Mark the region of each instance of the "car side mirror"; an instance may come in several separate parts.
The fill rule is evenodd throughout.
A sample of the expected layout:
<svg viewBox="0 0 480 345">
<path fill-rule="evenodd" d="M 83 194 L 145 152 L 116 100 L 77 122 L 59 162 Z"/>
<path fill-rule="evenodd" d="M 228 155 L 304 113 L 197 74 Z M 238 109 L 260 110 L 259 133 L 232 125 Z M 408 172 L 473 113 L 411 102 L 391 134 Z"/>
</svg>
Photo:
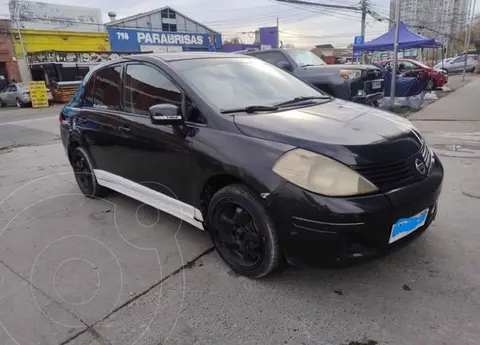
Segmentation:
<svg viewBox="0 0 480 345">
<path fill-rule="evenodd" d="M 181 114 L 180 115 L 179 107 L 173 104 L 166 103 L 164 104 L 159 104 L 151 106 L 149 109 L 150 118 L 152 123 L 158 125 L 180 125 L 184 123 L 184 120 Z"/>
<path fill-rule="evenodd" d="M 288 71 L 291 72 L 293 71 L 293 67 L 288 62 L 284 61 L 279 61 L 281 62 L 276 63 L 276 66 L 283 69 Z"/>
</svg>

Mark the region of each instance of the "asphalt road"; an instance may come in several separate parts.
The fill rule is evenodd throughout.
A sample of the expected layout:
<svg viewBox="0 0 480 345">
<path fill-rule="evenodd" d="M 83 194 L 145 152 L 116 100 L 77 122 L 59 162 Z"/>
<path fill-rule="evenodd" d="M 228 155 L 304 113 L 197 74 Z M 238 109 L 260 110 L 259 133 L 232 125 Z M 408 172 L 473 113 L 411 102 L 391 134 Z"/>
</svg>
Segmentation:
<svg viewBox="0 0 480 345">
<path fill-rule="evenodd" d="M 282 275 L 258 281 L 237 276 L 224 265 L 211 247 L 211 243 L 206 234 L 154 209 L 114 193 L 103 200 L 88 199 L 80 195 L 58 137 L 57 107 L 40 110 L 1 109 L 0 119 L 0 344 L 99 345 L 168 344 L 216 344 L 373 345 L 377 344 L 402 345 L 478 344 L 480 336 L 480 275 L 478 217 L 480 206 L 480 183 L 477 178 L 480 167 L 480 132 L 474 132 L 469 124 L 430 129 L 429 123 L 421 123 L 428 139 L 438 146 L 447 172 L 437 219 L 430 229 L 410 246 L 385 258 L 343 270 L 327 270 L 290 268 Z M 468 152 L 455 149 L 455 145 L 470 148 Z"/>
</svg>

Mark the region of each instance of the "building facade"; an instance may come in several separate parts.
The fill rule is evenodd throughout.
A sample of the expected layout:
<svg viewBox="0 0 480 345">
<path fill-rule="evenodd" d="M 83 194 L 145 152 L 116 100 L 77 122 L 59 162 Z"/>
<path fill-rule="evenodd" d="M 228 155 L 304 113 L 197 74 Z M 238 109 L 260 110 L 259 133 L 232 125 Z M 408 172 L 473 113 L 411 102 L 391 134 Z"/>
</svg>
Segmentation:
<svg viewBox="0 0 480 345">
<path fill-rule="evenodd" d="M 0 89 L 3 89 L 7 84 L 13 80 L 20 81 L 20 75 L 17 63 L 17 60 L 13 45 L 11 33 L 11 21 L 3 18 L 0 22 Z"/>
<path fill-rule="evenodd" d="M 165 7 L 152 11 L 135 15 L 117 20 L 115 13 L 110 12 L 109 15 L 112 20 L 106 24 L 110 42 L 111 49 L 115 51 L 162 52 L 189 51 L 213 51 L 220 50 L 222 46 L 221 34 L 201 24 L 169 7 Z"/>
<path fill-rule="evenodd" d="M 401 0 L 400 8 L 401 18 L 404 23 L 415 31 L 422 35 L 442 41 L 447 48 L 456 49 L 463 43 L 456 40 L 457 36 L 465 29 L 470 12 L 472 0 Z M 391 0 L 390 5 L 390 26 L 394 24 L 395 14 L 396 0 Z"/>
<path fill-rule="evenodd" d="M 29 65 L 37 61 L 39 56 L 50 51 L 56 51 L 65 55 L 70 52 L 83 52 L 87 53 L 111 51 L 108 34 L 103 23 L 100 9 L 79 7 L 20 0 L 10 0 L 9 5 L 10 14 L 12 21 L 12 35 L 15 52 L 22 80 L 26 81 L 31 80 L 32 76 Z M 60 53 L 54 56 L 61 56 Z"/>
</svg>

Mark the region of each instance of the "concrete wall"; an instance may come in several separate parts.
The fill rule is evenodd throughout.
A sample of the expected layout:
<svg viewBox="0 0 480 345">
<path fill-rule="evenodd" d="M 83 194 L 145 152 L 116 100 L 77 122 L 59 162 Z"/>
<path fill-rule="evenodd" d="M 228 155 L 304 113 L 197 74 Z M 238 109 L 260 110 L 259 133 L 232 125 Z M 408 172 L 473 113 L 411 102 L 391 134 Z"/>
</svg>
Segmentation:
<svg viewBox="0 0 480 345">
<path fill-rule="evenodd" d="M 31 81 L 31 75 L 29 67 L 27 63 L 24 58 L 17 58 L 17 64 L 19 71 L 20 77 L 21 78 L 16 80 L 18 81 L 22 80 L 20 81 L 26 82 Z"/>
<path fill-rule="evenodd" d="M 18 81 L 20 80 L 20 75 L 15 56 L 14 47 L 12 41 L 12 37 L 10 33 L 11 28 L 10 24 L 10 20 L 0 20 L 0 62 L 4 62 L 6 71 L 8 75 L 7 76 L 9 80 L 14 79 Z"/>
</svg>

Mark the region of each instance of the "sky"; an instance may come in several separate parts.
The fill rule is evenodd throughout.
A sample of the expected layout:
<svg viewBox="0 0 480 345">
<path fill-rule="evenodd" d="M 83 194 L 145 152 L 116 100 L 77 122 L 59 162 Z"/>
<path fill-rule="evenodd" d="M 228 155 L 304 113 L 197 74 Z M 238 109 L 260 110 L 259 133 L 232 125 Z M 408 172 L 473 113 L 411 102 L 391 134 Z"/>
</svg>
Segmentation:
<svg viewBox="0 0 480 345">
<path fill-rule="evenodd" d="M 117 19 L 167 6 L 171 7 L 197 21 L 221 33 L 224 38 L 239 36 L 245 44 L 253 42 L 253 33 L 255 29 L 264 26 L 275 26 L 278 16 L 281 40 L 285 44 L 293 44 L 297 47 L 310 48 L 318 44 L 330 43 L 339 48 L 344 47 L 353 42 L 354 36 L 359 35 L 361 22 L 360 13 L 353 11 L 321 8 L 279 3 L 273 0 L 174 0 L 170 1 L 154 0 L 82 0 L 81 5 L 87 7 L 100 8 L 105 22 L 109 22 L 108 11 L 116 11 Z M 366 40 L 375 38 L 388 30 L 387 20 L 380 22 L 367 15 Z M 390 0 L 369 0 L 373 9 L 383 17 L 388 17 L 389 12 Z M 360 0 L 309 0 L 326 4 L 352 6 L 358 6 Z M 47 2 L 75 6 L 79 5 L 79 0 L 55 0 Z M 0 14 L 8 14 L 8 0 L 0 0 Z"/>
</svg>

